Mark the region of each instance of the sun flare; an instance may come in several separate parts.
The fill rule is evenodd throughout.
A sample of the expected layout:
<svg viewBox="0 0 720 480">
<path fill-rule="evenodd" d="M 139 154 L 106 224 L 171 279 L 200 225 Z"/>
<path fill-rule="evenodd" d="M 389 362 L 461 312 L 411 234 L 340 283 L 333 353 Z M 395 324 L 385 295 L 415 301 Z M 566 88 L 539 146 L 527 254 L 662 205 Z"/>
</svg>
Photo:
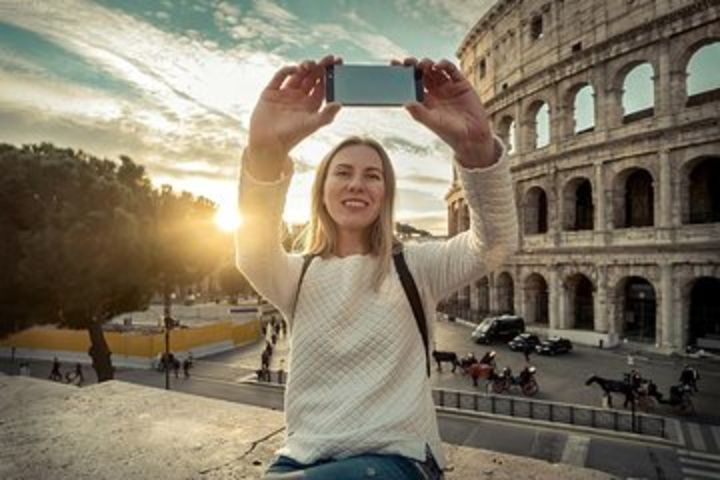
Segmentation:
<svg viewBox="0 0 720 480">
<path fill-rule="evenodd" d="M 242 217 L 235 207 L 221 206 L 215 216 L 215 222 L 219 229 L 226 232 L 231 232 L 237 229 L 242 223 Z"/>
</svg>

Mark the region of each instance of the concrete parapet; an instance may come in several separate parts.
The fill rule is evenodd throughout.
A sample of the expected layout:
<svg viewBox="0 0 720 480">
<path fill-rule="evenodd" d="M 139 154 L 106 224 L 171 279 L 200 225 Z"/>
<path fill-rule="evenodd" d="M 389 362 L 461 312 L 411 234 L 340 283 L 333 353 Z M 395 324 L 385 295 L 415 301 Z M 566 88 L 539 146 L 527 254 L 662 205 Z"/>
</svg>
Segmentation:
<svg viewBox="0 0 720 480">
<path fill-rule="evenodd" d="M 283 417 L 281 412 L 152 388 L 116 381 L 80 388 L 24 377 L 9 377 L 0 374 L 0 459 L 0 477 L 7 480 L 24 479 L 114 479 L 123 480 L 151 478 L 198 479 L 259 478 L 283 440 Z M 447 480 L 473 479 L 602 480 L 614 478 L 602 472 L 476 449 L 446 445 L 452 471 L 447 474 Z"/>
</svg>

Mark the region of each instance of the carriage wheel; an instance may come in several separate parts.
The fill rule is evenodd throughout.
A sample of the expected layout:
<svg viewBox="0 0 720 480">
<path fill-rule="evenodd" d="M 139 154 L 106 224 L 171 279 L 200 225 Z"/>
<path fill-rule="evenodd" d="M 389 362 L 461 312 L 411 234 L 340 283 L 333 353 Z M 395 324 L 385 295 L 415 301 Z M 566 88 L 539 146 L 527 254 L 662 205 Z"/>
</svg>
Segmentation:
<svg viewBox="0 0 720 480">
<path fill-rule="evenodd" d="M 493 392 L 500 394 L 500 393 L 504 392 L 507 388 L 506 383 L 503 381 L 493 381 L 491 385 L 492 387 Z"/>
<path fill-rule="evenodd" d="M 532 396 L 536 395 L 539 391 L 539 387 L 538 383 L 534 380 L 533 380 L 523 385 L 522 389 L 522 393 L 526 396 Z"/>
</svg>

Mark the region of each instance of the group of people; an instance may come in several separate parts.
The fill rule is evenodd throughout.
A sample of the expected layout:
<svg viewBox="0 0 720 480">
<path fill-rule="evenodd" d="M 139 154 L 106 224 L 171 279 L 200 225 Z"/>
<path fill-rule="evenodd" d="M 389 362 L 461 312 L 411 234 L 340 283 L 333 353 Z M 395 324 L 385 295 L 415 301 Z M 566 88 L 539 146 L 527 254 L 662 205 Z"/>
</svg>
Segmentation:
<svg viewBox="0 0 720 480">
<path fill-rule="evenodd" d="M 184 378 L 190 378 L 190 371 L 193 366 L 194 359 L 191 351 L 188 354 L 182 362 L 170 351 L 168 354 L 162 353 L 158 363 L 158 370 L 163 372 L 167 369 L 172 369 L 176 378 L 179 378 L 179 372 L 181 367 L 182 367 Z"/>
<path fill-rule="evenodd" d="M 55 381 L 62 382 L 64 378 L 66 383 L 75 383 L 77 386 L 81 386 L 84 382 L 84 377 L 81 363 L 76 363 L 74 370 L 67 371 L 63 377 L 61 370 L 61 364 L 58 358 L 54 357 L 51 371 L 48 377 L 50 380 Z M 25 367 L 27 370 L 27 375 L 29 375 L 29 365 L 25 362 Z M 21 364 L 21 369 L 24 368 Z M 23 374 L 22 370 L 21 370 L 21 374 Z"/>
</svg>

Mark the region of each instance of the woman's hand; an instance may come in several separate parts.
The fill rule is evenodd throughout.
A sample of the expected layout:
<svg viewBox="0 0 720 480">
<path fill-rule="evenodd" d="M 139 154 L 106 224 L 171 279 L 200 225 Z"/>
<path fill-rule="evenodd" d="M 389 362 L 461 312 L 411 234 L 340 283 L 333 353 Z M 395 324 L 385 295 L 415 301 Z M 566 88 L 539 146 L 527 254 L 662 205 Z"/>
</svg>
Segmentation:
<svg viewBox="0 0 720 480">
<path fill-rule="evenodd" d="M 427 58 L 419 62 L 413 58 L 403 60 L 403 65 L 414 65 L 423 73 L 424 99 L 422 103 L 414 102 L 406 105 L 406 108 L 413 118 L 433 131 L 453 149 L 458 160 L 462 165 L 469 168 L 486 167 L 496 162 L 500 153 L 496 148 L 488 115 L 472 85 L 452 62 L 445 60 L 435 63 Z M 392 64 L 401 64 L 398 60 Z"/>
<path fill-rule="evenodd" d="M 251 116 L 247 154 L 252 164 L 253 173 L 260 172 L 261 176 L 277 177 L 282 166 L 279 162 L 286 162 L 291 149 L 321 127 L 331 123 L 340 109 L 340 104 L 334 102 L 326 105 L 322 108 L 325 96 L 325 66 L 341 63 L 341 59 L 326 55 L 320 62 L 305 61 L 298 65 L 282 67 L 275 75 L 263 91 Z"/>
</svg>

